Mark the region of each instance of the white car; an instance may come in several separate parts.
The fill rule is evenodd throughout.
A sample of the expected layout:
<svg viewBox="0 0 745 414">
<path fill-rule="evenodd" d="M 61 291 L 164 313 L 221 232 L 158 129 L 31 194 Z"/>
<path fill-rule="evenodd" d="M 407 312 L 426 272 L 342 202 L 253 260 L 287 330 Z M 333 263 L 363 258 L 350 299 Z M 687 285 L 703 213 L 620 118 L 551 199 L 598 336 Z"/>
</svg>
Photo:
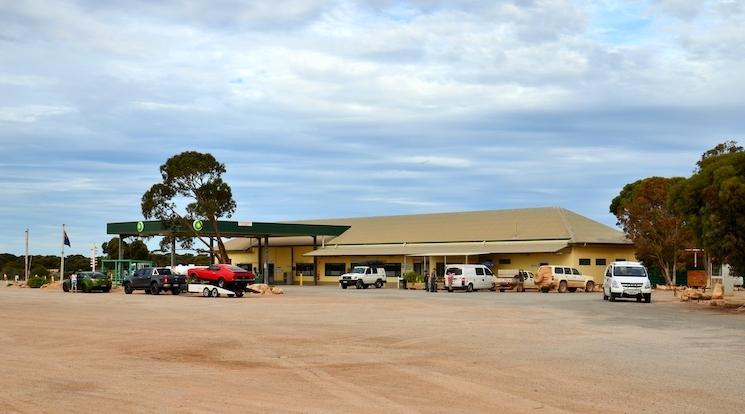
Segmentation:
<svg viewBox="0 0 745 414">
<path fill-rule="evenodd" d="M 463 289 L 469 292 L 481 289 L 485 289 L 496 290 L 494 282 L 492 281 L 493 273 L 486 265 L 481 265 L 457 264 L 459 265 L 448 265 L 445 271 L 445 287 L 450 293 L 455 289 Z"/>
<path fill-rule="evenodd" d="M 591 277 L 584 275 L 576 268 L 566 266 L 542 265 L 538 269 L 534 278 L 535 284 L 539 286 L 540 290 L 545 293 L 553 289 L 557 289 L 559 293 L 574 292 L 578 289 L 583 289 L 587 292 L 594 291 L 595 283 Z"/>
<path fill-rule="evenodd" d="M 355 266 L 351 272 L 343 274 L 339 278 L 339 282 L 342 289 L 345 289 L 349 286 L 354 286 L 358 289 L 367 289 L 370 285 L 374 285 L 376 289 L 383 287 L 387 281 L 385 269 L 381 267 L 363 266 Z"/>
<path fill-rule="evenodd" d="M 651 297 L 652 289 L 647 270 L 643 265 L 637 262 L 613 262 L 606 267 L 603 289 L 603 299 L 613 302 L 618 298 L 635 298 L 639 303 L 643 300 L 647 303 L 651 303 Z"/>
</svg>

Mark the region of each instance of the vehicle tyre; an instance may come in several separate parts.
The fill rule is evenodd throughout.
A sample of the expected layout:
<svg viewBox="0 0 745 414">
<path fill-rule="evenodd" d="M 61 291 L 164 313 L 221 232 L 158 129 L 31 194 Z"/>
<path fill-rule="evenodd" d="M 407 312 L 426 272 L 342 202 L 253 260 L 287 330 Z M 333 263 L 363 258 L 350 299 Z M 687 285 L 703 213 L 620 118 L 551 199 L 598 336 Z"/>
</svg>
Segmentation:
<svg viewBox="0 0 745 414">
<path fill-rule="evenodd" d="M 610 292 L 609 296 L 609 300 L 610 302 L 614 302 L 616 301 L 616 297 L 614 293 L 612 292 Z"/>
<path fill-rule="evenodd" d="M 543 293 L 548 293 L 550 289 L 551 288 L 547 287 L 543 286 L 545 287 L 541 287 L 540 291 Z"/>
<path fill-rule="evenodd" d="M 490 291 L 495 292 L 496 290 L 496 285 L 493 284 L 489 289 Z"/>
<path fill-rule="evenodd" d="M 594 282 L 590 281 L 588 281 L 585 287 L 585 292 L 593 292 L 595 287 L 595 286 Z"/>
<path fill-rule="evenodd" d="M 180 289 L 177 287 L 173 288 L 171 290 L 172 295 L 179 295 L 180 293 Z"/>
<path fill-rule="evenodd" d="M 499 289 L 500 292 L 505 292 L 505 289 Z"/>
<path fill-rule="evenodd" d="M 449 293 L 452 293 L 453 291 L 452 287 L 448 287 L 447 290 Z"/>
<path fill-rule="evenodd" d="M 212 296 L 215 297 L 219 297 L 219 293 L 217 289 L 218 288 L 214 288 L 212 291 Z"/>
<path fill-rule="evenodd" d="M 153 295 L 159 295 L 160 293 L 160 288 L 158 284 L 156 283 L 152 283 L 150 289 L 150 293 Z"/>
<path fill-rule="evenodd" d="M 220 278 L 219 278 L 217 282 L 217 286 L 221 288 L 225 288 L 225 281 L 222 277 Z"/>
<path fill-rule="evenodd" d="M 603 292 L 603 300 L 606 301 L 609 299 L 608 295 L 606 295 L 604 289 Z"/>
<path fill-rule="evenodd" d="M 358 279 L 355 285 L 357 289 L 362 289 L 364 285 L 364 284 L 361 279 Z"/>
<path fill-rule="evenodd" d="M 566 281 L 562 281 L 559 283 L 558 292 L 561 293 L 566 293 L 567 291 L 567 283 Z"/>
<path fill-rule="evenodd" d="M 636 302 L 642 302 L 643 297 L 641 296 L 643 295 L 638 295 L 636 298 Z"/>
<path fill-rule="evenodd" d="M 469 292 L 473 292 L 474 291 L 473 286 L 473 284 L 469 283 L 466 289 L 468 293 Z"/>
<path fill-rule="evenodd" d="M 151 293 L 150 289 L 149 288 L 145 288 L 147 289 L 144 289 L 144 293 L 148 295 L 152 294 Z"/>
<path fill-rule="evenodd" d="M 370 285 L 368 284 L 363 284 L 363 289 L 367 289 Z"/>
<path fill-rule="evenodd" d="M 202 295 L 203 297 L 207 297 L 211 296 L 211 292 L 209 288 L 205 287 L 203 290 Z"/>
<path fill-rule="evenodd" d="M 647 294 L 643 294 L 645 303 L 651 303 L 651 293 Z"/>
<path fill-rule="evenodd" d="M 382 288 L 383 284 L 382 280 L 378 279 L 375 283 L 374 285 L 376 289 L 378 289 Z"/>
<path fill-rule="evenodd" d="M 103 294 L 104 293 L 109 293 L 111 289 L 111 287 L 107 286 L 102 289 Z"/>
<path fill-rule="evenodd" d="M 125 294 L 132 294 L 133 292 L 133 290 L 130 283 L 125 283 L 124 286 L 124 290 Z"/>
<path fill-rule="evenodd" d="M 70 286 L 67 284 L 65 283 L 64 282 L 62 287 L 64 292 L 69 292 L 70 290 Z"/>
<path fill-rule="evenodd" d="M 244 296 L 244 292 L 243 290 L 239 290 L 235 292 L 236 297 L 240 298 Z"/>
<path fill-rule="evenodd" d="M 347 289 L 348 285 L 346 284 L 340 284 L 341 288 L 343 289 Z"/>
</svg>

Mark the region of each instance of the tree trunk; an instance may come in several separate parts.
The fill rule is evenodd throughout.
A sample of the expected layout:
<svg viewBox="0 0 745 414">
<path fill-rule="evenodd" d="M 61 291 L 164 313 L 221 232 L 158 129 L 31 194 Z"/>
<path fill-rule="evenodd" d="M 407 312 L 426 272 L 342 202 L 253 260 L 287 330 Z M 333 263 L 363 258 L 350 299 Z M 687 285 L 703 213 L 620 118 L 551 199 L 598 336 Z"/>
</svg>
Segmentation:
<svg viewBox="0 0 745 414">
<path fill-rule="evenodd" d="M 218 227 L 217 218 L 215 217 L 210 217 L 209 219 L 213 226 L 213 228 L 218 245 L 218 251 L 217 255 L 219 263 L 228 264 L 231 262 L 219 231 Z"/>
</svg>

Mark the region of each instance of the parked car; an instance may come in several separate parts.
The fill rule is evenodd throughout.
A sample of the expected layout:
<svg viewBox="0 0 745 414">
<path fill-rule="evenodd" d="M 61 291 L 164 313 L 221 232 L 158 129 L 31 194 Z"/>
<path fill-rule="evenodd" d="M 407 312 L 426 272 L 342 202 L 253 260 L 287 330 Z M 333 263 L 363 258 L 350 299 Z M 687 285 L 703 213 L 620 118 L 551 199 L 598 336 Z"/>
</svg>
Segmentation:
<svg viewBox="0 0 745 414">
<path fill-rule="evenodd" d="M 205 267 L 195 267 L 188 269 L 189 283 L 207 282 L 215 285 L 221 288 L 235 291 L 237 296 L 242 296 L 248 285 L 254 283 L 256 278 L 255 274 L 240 267 L 228 264 L 215 264 Z"/>
<path fill-rule="evenodd" d="M 561 293 L 570 292 L 574 292 L 578 289 L 583 289 L 588 292 L 594 291 L 595 281 L 590 277 L 584 275 L 576 268 L 564 266 L 544 265 L 539 267 L 534 277 L 534 282 L 542 292 L 548 292 L 549 290 L 556 289 Z"/>
<path fill-rule="evenodd" d="M 527 288 L 536 288 L 533 281 L 533 274 L 522 269 L 498 269 L 497 274 L 492 277 L 492 281 L 495 287 L 501 292 L 514 289 L 518 292 L 522 292 Z"/>
<path fill-rule="evenodd" d="M 187 285 L 185 276 L 173 274 L 169 268 L 142 268 L 134 272 L 130 275 L 126 277 L 123 283 L 123 287 L 126 294 L 131 294 L 135 290 L 144 290 L 146 294 L 158 295 L 162 291 L 170 291 L 173 295 L 177 295 L 182 291 L 186 291 Z"/>
<path fill-rule="evenodd" d="M 496 287 L 492 281 L 493 273 L 487 266 L 483 265 L 457 264 L 459 265 L 448 265 L 445 271 L 445 288 L 450 292 L 456 289 L 463 289 L 469 292 L 484 289 L 496 290 Z"/>
<path fill-rule="evenodd" d="M 613 302 L 618 298 L 635 298 L 639 303 L 643 300 L 647 303 L 651 303 L 651 297 L 652 289 L 647 270 L 643 265 L 637 262 L 612 262 L 606 269 L 603 287 L 603 299 Z"/>
<path fill-rule="evenodd" d="M 387 279 L 385 269 L 382 267 L 364 266 L 355 266 L 352 271 L 339 276 L 339 283 L 342 289 L 345 289 L 349 286 L 356 286 L 357 289 L 367 289 L 371 284 L 378 288 L 384 287 Z"/>
<path fill-rule="evenodd" d="M 96 290 L 106 293 L 110 291 L 112 286 L 112 283 L 108 276 L 100 272 L 77 272 L 77 289 L 87 293 Z M 62 288 L 64 292 L 69 292 L 71 289 L 71 279 L 65 279 L 62 284 Z"/>
</svg>

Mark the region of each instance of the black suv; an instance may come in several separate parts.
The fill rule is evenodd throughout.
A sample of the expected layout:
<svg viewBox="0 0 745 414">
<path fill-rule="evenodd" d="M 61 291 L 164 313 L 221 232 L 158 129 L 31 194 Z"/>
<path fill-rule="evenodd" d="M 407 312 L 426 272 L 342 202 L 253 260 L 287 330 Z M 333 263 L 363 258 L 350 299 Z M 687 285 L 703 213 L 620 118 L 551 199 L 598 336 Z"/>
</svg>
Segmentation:
<svg viewBox="0 0 745 414">
<path fill-rule="evenodd" d="M 186 276 L 173 274 L 169 268 L 143 268 L 136 271 L 131 275 L 126 277 L 123 286 L 126 294 L 130 294 L 135 290 L 144 290 L 146 294 L 158 295 L 162 291 L 170 291 L 173 295 L 177 295 L 182 291 L 187 291 L 187 285 Z"/>
</svg>

